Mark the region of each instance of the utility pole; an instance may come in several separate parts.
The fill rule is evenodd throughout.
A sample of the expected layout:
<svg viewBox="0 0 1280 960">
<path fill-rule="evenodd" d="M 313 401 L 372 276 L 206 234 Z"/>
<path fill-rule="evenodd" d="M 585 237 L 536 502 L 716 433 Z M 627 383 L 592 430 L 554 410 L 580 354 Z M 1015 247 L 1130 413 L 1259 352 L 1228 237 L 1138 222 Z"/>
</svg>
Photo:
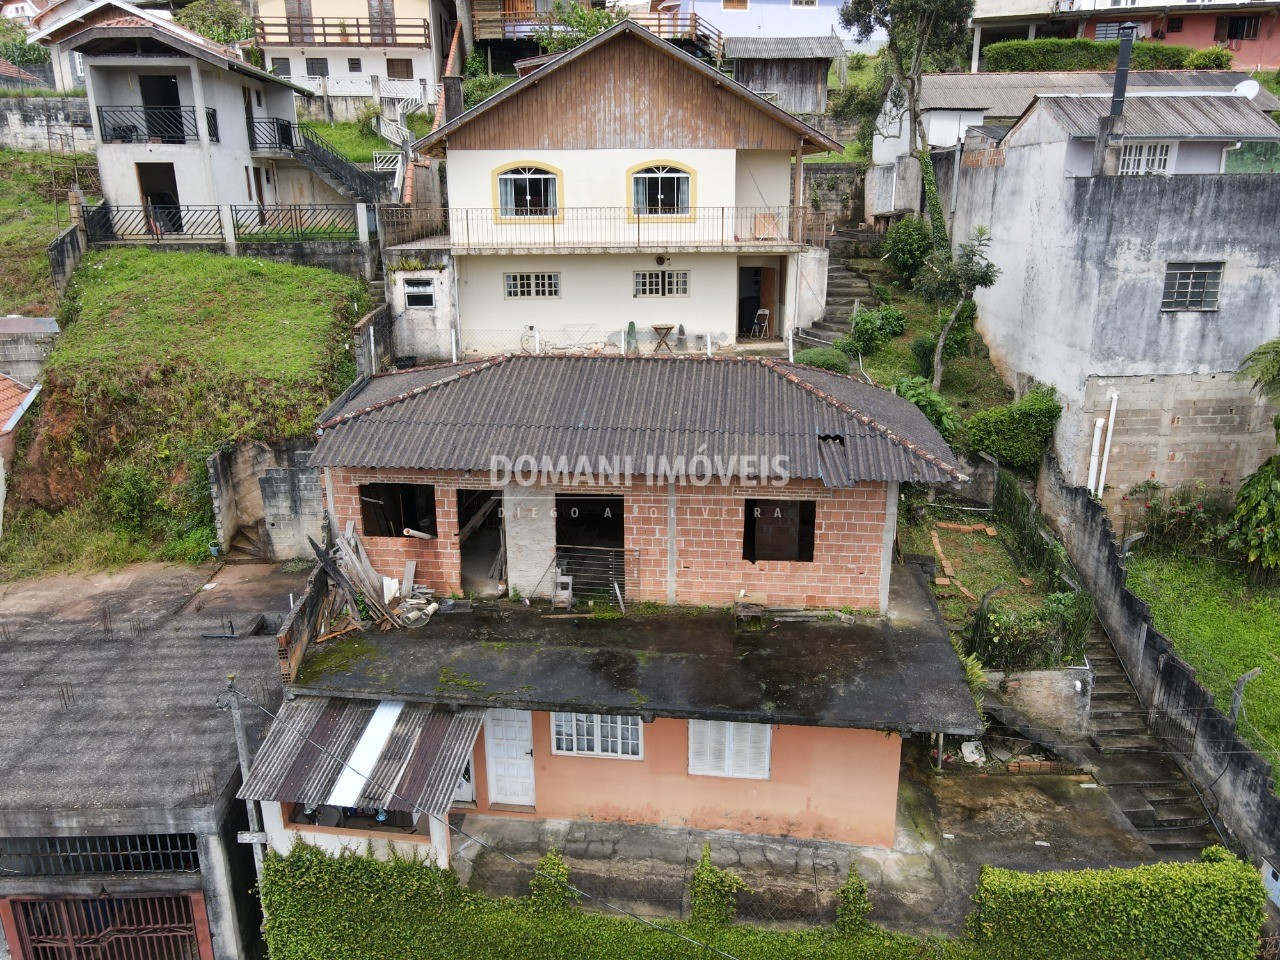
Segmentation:
<svg viewBox="0 0 1280 960">
<path fill-rule="evenodd" d="M 227 684 L 227 693 L 218 698 L 217 704 L 220 708 L 231 712 L 242 779 L 242 784 L 248 780 L 250 768 L 250 758 L 247 738 L 241 708 L 240 695 L 234 686 L 235 674 L 229 674 Z M 252 844 L 257 881 L 260 888 L 263 875 L 264 850 L 266 839 L 257 802 L 250 799 L 245 800 L 250 828 L 249 832 L 240 832 L 237 838 L 239 842 Z"/>
</svg>

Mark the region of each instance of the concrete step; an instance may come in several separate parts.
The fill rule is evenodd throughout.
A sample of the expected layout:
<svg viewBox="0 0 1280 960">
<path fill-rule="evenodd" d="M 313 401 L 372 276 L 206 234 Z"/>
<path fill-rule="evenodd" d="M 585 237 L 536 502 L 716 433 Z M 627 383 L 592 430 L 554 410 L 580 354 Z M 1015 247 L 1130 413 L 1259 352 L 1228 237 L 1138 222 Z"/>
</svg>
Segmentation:
<svg viewBox="0 0 1280 960">
<path fill-rule="evenodd" d="M 1108 701 L 1112 702 L 1121 700 L 1132 699 L 1136 701 L 1136 694 L 1127 680 L 1103 680 L 1095 683 L 1092 695 L 1093 701 Z"/>
<path fill-rule="evenodd" d="M 1141 735 L 1147 732 L 1145 716 L 1138 718 L 1115 717 L 1091 719 L 1091 731 L 1094 735 L 1115 736 Z"/>
<path fill-rule="evenodd" d="M 1156 814 L 1154 808 L 1144 797 L 1139 789 L 1132 787 L 1115 787 L 1107 789 L 1109 795 L 1132 825 L 1139 828 L 1154 825 L 1156 821 Z"/>
<path fill-rule="evenodd" d="M 1192 801 L 1199 803 L 1198 798 L 1192 786 L 1186 783 L 1178 784 L 1174 783 L 1146 787 L 1142 789 L 1143 794 L 1147 801 L 1154 806 L 1174 805 Z"/>
<path fill-rule="evenodd" d="M 1219 842 L 1215 832 L 1209 827 L 1190 827 L 1169 829 L 1151 828 L 1138 830 L 1144 840 L 1157 852 L 1185 851 L 1197 852 Z"/>
<path fill-rule="evenodd" d="M 1099 751 L 1103 753 L 1151 753 L 1160 750 L 1160 742 L 1154 738 L 1144 733 L 1134 734 L 1122 734 L 1112 735 L 1104 733 L 1090 735 L 1091 740 Z"/>
<path fill-rule="evenodd" d="M 1152 805 L 1155 814 L 1154 825 L 1163 828 L 1187 828 L 1207 826 L 1210 822 L 1201 804 L 1197 801 L 1156 805 Z"/>
</svg>

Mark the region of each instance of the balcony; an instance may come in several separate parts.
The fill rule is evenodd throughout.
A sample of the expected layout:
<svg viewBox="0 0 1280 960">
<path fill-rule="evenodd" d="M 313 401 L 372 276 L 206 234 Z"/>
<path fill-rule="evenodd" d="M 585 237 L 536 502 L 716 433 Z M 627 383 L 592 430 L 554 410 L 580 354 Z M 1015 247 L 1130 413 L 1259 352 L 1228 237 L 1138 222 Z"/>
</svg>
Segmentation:
<svg viewBox="0 0 1280 960">
<path fill-rule="evenodd" d="M 827 215 L 802 207 L 776 206 L 772 207 L 696 207 L 679 214 L 639 215 L 630 207 L 596 207 L 562 208 L 547 215 L 506 215 L 494 208 L 433 208 L 381 207 L 383 239 L 389 245 L 412 245 L 481 254 L 556 252 L 696 252 L 705 250 L 783 252 L 825 244 L 828 228 Z"/>
<path fill-rule="evenodd" d="M 255 18 L 255 40 L 259 46 L 399 46 L 425 48 L 430 46 L 430 28 L 428 19 L 402 18 L 369 19 L 365 18 L 284 18 Z"/>
<path fill-rule="evenodd" d="M 99 106 L 98 111 L 100 134 L 104 143 L 156 143 L 175 144 L 200 142 L 196 108 L 187 106 L 139 106 Z M 206 107 L 205 120 L 210 142 L 220 142 L 216 110 Z"/>
<path fill-rule="evenodd" d="M 662 39 L 691 44 L 712 58 L 719 59 L 723 53 L 723 36 L 715 26 L 695 13 L 672 12 L 668 13 L 637 12 L 628 12 L 628 18 Z M 476 3 L 472 18 L 474 35 L 478 39 L 513 39 L 533 37 L 538 29 L 565 29 L 546 12 L 531 10 L 511 10 L 504 3 L 504 9 L 489 9 L 497 4 L 489 1 Z"/>
</svg>

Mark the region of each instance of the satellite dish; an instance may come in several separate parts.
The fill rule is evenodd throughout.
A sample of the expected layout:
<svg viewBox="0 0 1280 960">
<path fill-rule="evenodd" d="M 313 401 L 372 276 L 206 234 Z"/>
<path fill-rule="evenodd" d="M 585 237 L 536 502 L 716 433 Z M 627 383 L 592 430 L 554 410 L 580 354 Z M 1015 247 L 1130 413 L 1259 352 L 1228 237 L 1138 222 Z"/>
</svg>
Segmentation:
<svg viewBox="0 0 1280 960">
<path fill-rule="evenodd" d="M 1244 97 L 1252 100 L 1260 91 L 1260 84 L 1255 80 L 1250 78 L 1242 81 L 1234 87 L 1233 92 L 1235 95 Z"/>
</svg>

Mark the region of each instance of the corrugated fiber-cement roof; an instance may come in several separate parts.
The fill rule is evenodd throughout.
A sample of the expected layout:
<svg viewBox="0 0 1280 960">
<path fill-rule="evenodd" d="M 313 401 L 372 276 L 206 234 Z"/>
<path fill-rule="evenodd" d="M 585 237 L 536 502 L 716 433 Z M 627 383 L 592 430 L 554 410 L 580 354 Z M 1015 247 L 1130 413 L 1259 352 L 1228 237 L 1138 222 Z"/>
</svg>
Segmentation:
<svg viewBox="0 0 1280 960">
<path fill-rule="evenodd" d="M 335 697 L 298 696 L 282 705 L 238 795 L 241 799 L 390 810 L 445 817 L 483 721 L 484 710 L 466 707 L 454 710 L 428 704 Z"/>
<path fill-rule="evenodd" d="M 844 46 L 839 37 L 830 34 L 822 36 L 773 37 L 723 37 L 724 55 L 727 59 L 834 59 L 844 55 Z"/>
<path fill-rule="evenodd" d="M 1110 72 L 1033 72 L 1029 73 L 969 73 L 927 74 L 921 80 L 921 110 L 981 110 L 989 117 L 1017 118 L 1026 110 L 1036 96 L 1056 93 L 1109 94 L 1113 88 L 1114 74 Z M 1130 92 L 1192 92 L 1199 90 L 1222 93 L 1233 89 L 1241 82 L 1250 79 L 1249 74 L 1241 71 L 1157 71 L 1131 71 L 1127 86 Z M 1280 100 L 1262 89 L 1252 102 L 1259 111 L 1280 110 Z"/>
<path fill-rule="evenodd" d="M 962 478 L 952 450 L 915 405 L 884 390 L 846 376 L 766 358 L 517 356 L 380 375 L 349 391 L 321 417 L 322 434 L 310 461 L 313 466 L 435 470 L 490 470 L 499 458 L 577 462 L 630 464 L 632 474 L 646 473 L 645 464 L 703 458 L 722 464 L 741 463 L 742 457 L 783 458 L 788 478 L 821 480 L 830 487 L 848 487 L 860 482 L 945 482 Z"/>
<path fill-rule="evenodd" d="M 1124 137 L 1131 139 L 1147 138 L 1272 141 L 1280 139 L 1280 127 L 1247 98 L 1238 96 L 1145 95 L 1127 97 L 1124 106 Z M 1041 109 L 1049 110 L 1072 139 L 1097 139 L 1100 119 L 1110 112 L 1110 96 L 1074 96 L 1056 95 L 1039 97 Z"/>
</svg>

